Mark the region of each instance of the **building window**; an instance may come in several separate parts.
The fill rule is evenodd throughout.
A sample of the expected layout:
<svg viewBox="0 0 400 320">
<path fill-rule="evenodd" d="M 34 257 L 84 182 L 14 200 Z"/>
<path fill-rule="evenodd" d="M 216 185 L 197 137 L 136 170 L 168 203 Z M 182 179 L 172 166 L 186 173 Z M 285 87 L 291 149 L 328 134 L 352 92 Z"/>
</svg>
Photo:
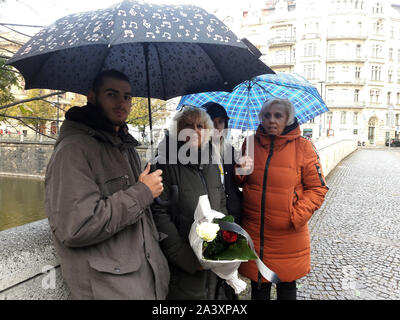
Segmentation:
<svg viewBox="0 0 400 320">
<path fill-rule="evenodd" d="M 387 104 L 390 105 L 391 101 L 391 92 L 387 92 Z"/>
<path fill-rule="evenodd" d="M 382 46 L 378 44 L 374 44 L 372 50 L 372 57 L 381 57 L 382 51 Z"/>
<path fill-rule="evenodd" d="M 380 21 L 376 22 L 373 25 L 374 30 L 375 34 L 381 34 L 383 30 L 383 23 Z"/>
<path fill-rule="evenodd" d="M 333 117 L 333 113 L 332 112 L 328 112 L 327 115 L 327 124 L 332 124 Z"/>
<path fill-rule="evenodd" d="M 356 57 L 359 57 L 357 58 L 361 57 L 361 46 L 362 45 L 358 44 L 356 46 Z"/>
<path fill-rule="evenodd" d="M 334 81 L 335 79 L 335 67 L 331 66 L 332 67 L 328 67 L 328 81 Z"/>
<path fill-rule="evenodd" d="M 329 58 L 333 58 L 335 57 L 336 45 L 337 44 L 329 44 L 328 51 L 328 56 Z"/>
<path fill-rule="evenodd" d="M 358 125 L 358 120 L 359 112 L 354 112 L 353 115 L 353 123 L 354 125 Z"/>
<path fill-rule="evenodd" d="M 376 89 L 371 89 L 370 92 L 370 101 L 371 103 L 376 102 L 374 103 L 379 103 L 380 94 L 380 90 Z"/>
<path fill-rule="evenodd" d="M 400 104 L 400 92 L 397 92 L 397 95 L 396 104 Z"/>
<path fill-rule="evenodd" d="M 360 89 L 355 89 L 354 94 L 354 102 L 359 102 L 359 99 Z"/>
<path fill-rule="evenodd" d="M 342 111 L 341 114 L 341 118 L 340 123 L 342 124 L 346 124 L 346 111 Z"/>
<path fill-rule="evenodd" d="M 353 135 L 358 135 L 358 129 L 354 129 L 353 131 Z"/>
<path fill-rule="evenodd" d="M 388 82 L 391 83 L 393 82 L 393 69 L 389 69 L 388 72 Z"/>
<path fill-rule="evenodd" d="M 381 73 L 382 67 L 380 66 L 372 66 L 371 71 L 371 80 L 380 81 L 381 79 Z"/>
<path fill-rule="evenodd" d="M 355 79 L 359 80 L 360 79 L 361 71 L 361 67 L 355 67 Z"/>
<path fill-rule="evenodd" d="M 309 43 L 305 45 L 304 50 L 304 56 L 315 56 L 316 54 L 316 47 L 317 47 L 315 43 Z"/>
<path fill-rule="evenodd" d="M 383 5 L 380 3 L 375 3 L 375 6 L 374 4 L 372 12 L 375 13 L 383 13 Z"/>
<path fill-rule="evenodd" d="M 393 48 L 389 48 L 389 60 L 393 60 Z"/>
<path fill-rule="evenodd" d="M 305 65 L 304 66 L 304 77 L 307 79 L 315 79 L 316 64 L 307 64 Z"/>
</svg>

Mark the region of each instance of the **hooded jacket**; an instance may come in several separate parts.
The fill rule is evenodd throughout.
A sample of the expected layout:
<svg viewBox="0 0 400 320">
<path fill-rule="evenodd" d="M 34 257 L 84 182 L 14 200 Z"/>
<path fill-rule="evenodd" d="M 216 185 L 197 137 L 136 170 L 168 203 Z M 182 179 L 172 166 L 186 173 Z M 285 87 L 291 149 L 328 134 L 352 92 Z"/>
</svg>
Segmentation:
<svg viewBox="0 0 400 320">
<path fill-rule="evenodd" d="M 160 244 L 168 260 L 171 272 L 171 279 L 167 299 L 185 300 L 190 299 L 194 300 L 215 299 L 220 298 L 222 293 L 218 294 L 218 277 L 209 270 L 200 270 L 200 264 L 190 245 L 188 237 L 191 227 L 194 221 L 194 213 L 201 195 L 208 194 L 212 209 L 227 214 L 225 204 L 225 196 L 217 164 L 212 164 L 211 158 L 209 164 L 202 164 L 197 161 L 182 164 L 174 152 L 170 152 L 170 140 L 175 138 L 167 136 L 160 144 L 156 167 L 162 171 L 164 190 L 160 197 L 164 200 L 171 199 L 172 185 L 178 185 L 178 201 L 170 206 L 164 207 L 154 203 L 152 209 L 155 221 L 159 231 L 169 236 Z M 184 143 L 178 143 L 176 147 L 178 152 Z M 197 159 L 201 158 L 201 152 Z M 208 143 L 205 148 L 209 147 Z"/>
<path fill-rule="evenodd" d="M 141 171 L 139 158 L 135 148 L 137 141 L 128 134 L 126 126 L 122 128 L 117 136 L 113 131 L 113 127 L 95 105 L 89 105 L 81 108 L 74 107 L 67 113 L 46 172 L 45 185 L 45 207 L 64 279 L 71 292 L 74 299 L 164 299 L 167 293 L 169 278 L 169 269 L 166 259 L 161 251 L 159 243 L 162 239 L 156 228 L 149 207 L 153 200 L 151 190 L 137 179 Z"/>
<path fill-rule="evenodd" d="M 256 251 L 265 264 L 272 270 L 277 273 L 282 282 L 291 282 L 308 274 L 310 270 L 310 242 L 307 222 L 315 211 L 322 205 L 325 195 L 328 190 L 322 170 L 318 155 L 310 141 L 300 136 L 300 129 L 297 122 L 285 128 L 284 132 L 279 136 L 270 136 L 265 133 L 263 128 L 260 124 L 254 138 L 254 170 L 249 176 L 236 176 L 237 181 L 243 188 L 243 205 L 242 226 L 250 235 L 253 239 Z M 242 275 L 254 281 L 267 281 L 259 275 L 257 267 L 254 260 L 241 264 L 239 271 Z"/>
<path fill-rule="evenodd" d="M 234 176 L 234 168 L 236 156 L 237 156 L 236 151 L 233 146 L 226 141 L 225 135 L 221 140 L 220 147 L 221 151 L 223 172 L 223 181 L 227 202 L 226 204 L 228 213 L 234 217 L 236 223 L 240 224 L 241 214 L 241 206 L 242 196 L 241 192 L 236 184 Z M 223 117 L 225 120 L 225 129 L 229 129 L 229 118 L 227 113 L 224 107 L 217 103 L 213 102 L 209 102 L 201 106 L 203 107 L 210 116 L 211 120 L 213 120 L 218 117 Z"/>
</svg>

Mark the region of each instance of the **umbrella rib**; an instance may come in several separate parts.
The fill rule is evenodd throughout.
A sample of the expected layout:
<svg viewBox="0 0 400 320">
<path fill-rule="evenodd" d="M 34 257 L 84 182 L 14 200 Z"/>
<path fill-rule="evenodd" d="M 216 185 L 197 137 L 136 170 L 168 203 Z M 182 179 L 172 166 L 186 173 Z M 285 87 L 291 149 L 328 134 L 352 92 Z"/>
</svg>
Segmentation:
<svg viewBox="0 0 400 320">
<path fill-rule="evenodd" d="M 153 45 L 154 45 L 158 59 L 160 71 L 162 84 L 163 94 L 164 100 L 167 100 L 167 98 L 165 84 L 164 74 L 161 61 L 159 52 L 158 47 L 159 46 L 154 43 Z"/>
</svg>

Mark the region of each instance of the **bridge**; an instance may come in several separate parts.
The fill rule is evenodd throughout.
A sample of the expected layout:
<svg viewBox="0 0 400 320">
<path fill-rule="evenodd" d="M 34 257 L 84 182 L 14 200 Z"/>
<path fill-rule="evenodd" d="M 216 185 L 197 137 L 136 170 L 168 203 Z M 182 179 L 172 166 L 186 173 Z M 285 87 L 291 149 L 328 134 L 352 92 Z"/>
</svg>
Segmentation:
<svg viewBox="0 0 400 320">
<path fill-rule="evenodd" d="M 322 164 L 327 175 L 327 183 L 330 189 L 323 205 L 313 216 L 309 223 L 311 238 L 311 273 L 298 281 L 298 299 L 302 300 L 391 299 L 400 299 L 400 166 L 400 148 L 358 148 L 353 140 L 317 144 Z M 59 266 L 49 234 L 49 227 L 46 219 L 31 224 L 0 232 L 0 299 L 70 299 L 70 295 L 63 282 Z M 240 295 L 241 299 L 250 299 L 248 290 Z"/>
</svg>

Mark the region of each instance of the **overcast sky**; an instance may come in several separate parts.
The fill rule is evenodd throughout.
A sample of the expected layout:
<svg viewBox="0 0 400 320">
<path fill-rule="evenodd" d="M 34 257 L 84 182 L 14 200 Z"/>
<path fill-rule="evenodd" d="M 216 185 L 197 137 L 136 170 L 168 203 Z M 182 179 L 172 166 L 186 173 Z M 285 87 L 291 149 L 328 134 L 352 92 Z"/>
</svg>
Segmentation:
<svg viewBox="0 0 400 320">
<path fill-rule="evenodd" d="M 27 24 L 40 25 L 49 25 L 57 19 L 69 14 L 79 12 L 98 9 L 107 7 L 122 1 L 120 0 L 35 0 L 6 0 L 5 4 L 0 5 L 0 22 L 5 23 Z M 225 6 L 232 6 L 232 1 L 226 0 L 151 0 L 148 2 L 157 3 L 180 4 L 192 4 L 203 7 L 207 10 L 211 10 L 218 7 L 222 8 Z"/>
</svg>

